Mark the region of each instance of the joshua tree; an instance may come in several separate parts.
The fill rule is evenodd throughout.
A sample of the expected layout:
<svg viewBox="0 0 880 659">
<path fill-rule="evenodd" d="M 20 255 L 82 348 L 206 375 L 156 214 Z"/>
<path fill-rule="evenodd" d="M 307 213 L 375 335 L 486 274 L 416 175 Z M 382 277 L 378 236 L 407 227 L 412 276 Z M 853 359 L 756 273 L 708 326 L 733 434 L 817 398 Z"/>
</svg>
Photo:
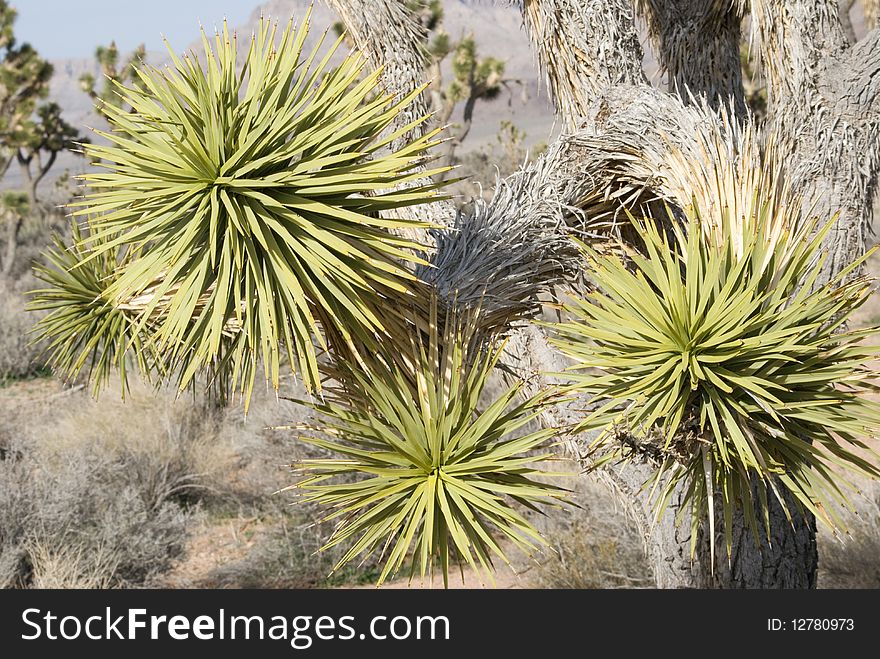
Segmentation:
<svg viewBox="0 0 880 659">
<path fill-rule="evenodd" d="M 16 156 L 21 172 L 26 184 L 26 190 L 31 207 L 37 213 L 40 209 L 38 187 L 53 167 L 60 153 L 76 149 L 83 141 L 78 130 L 69 124 L 63 119 L 60 106 L 55 103 L 47 103 L 38 108 L 35 119 L 25 123 L 25 128 L 19 140 L 20 145 Z"/>
<path fill-rule="evenodd" d="M 4 175 L 15 157 L 18 145 L 27 132 L 26 124 L 30 121 L 39 101 L 46 96 L 50 79 L 53 71 L 51 64 L 41 58 L 29 43 L 19 44 L 16 40 L 13 29 L 16 18 L 16 11 L 4 0 L 0 0 L 0 175 Z"/>
<path fill-rule="evenodd" d="M 137 65 L 142 62 L 146 55 L 146 45 L 140 45 L 128 58 L 123 66 L 119 67 L 119 50 L 114 41 L 108 46 L 98 46 L 95 51 L 95 58 L 100 68 L 103 79 L 102 85 L 98 87 L 94 74 L 89 73 L 83 74 L 79 80 L 82 90 L 97 102 L 96 108 L 100 111 L 103 103 L 117 106 L 122 102 L 120 97 L 116 92 L 116 85 L 120 84 L 137 83 L 137 77 L 135 73 Z"/>
<path fill-rule="evenodd" d="M 880 407 L 862 394 L 874 388 L 863 332 L 846 330 L 845 321 L 870 293 L 861 273 L 880 161 L 880 29 L 854 45 L 846 34 L 837 0 L 638 0 L 521 0 L 519 8 L 565 132 L 537 160 L 499 183 L 493 198 L 455 215 L 430 184 L 429 157 L 437 145 L 428 117 L 424 27 L 419 9 L 402 0 L 331 0 L 375 73 L 367 73 L 352 59 L 323 76 L 300 64 L 304 33 L 286 31 L 276 51 L 265 23 L 239 76 L 233 39 L 224 31 L 202 61 L 175 59 L 172 72 L 147 70 L 152 85 L 123 92 L 132 113 L 110 110 L 112 145 L 88 147 L 108 164 L 77 208 L 85 223 L 72 248 L 58 247 L 41 275 L 50 285 L 35 302 L 51 312 L 41 325 L 61 374 L 72 376 L 89 364 L 99 382 L 134 358 L 143 371 L 191 385 L 200 371 L 249 395 L 261 363 L 277 388 L 280 368 L 294 369 L 312 392 L 336 383 L 314 407 L 323 418 L 310 440 L 346 457 L 308 462 L 300 488 L 342 520 L 332 542 L 350 545 L 344 561 L 382 546 L 388 548 L 385 578 L 412 556 L 413 573 L 458 560 L 484 567 L 504 554 L 498 535 L 526 549 L 541 541 L 514 503 L 531 508 L 565 494 L 533 478 L 534 451 L 550 436 L 564 436 L 574 457 L 614 486 L 643 531 L 657 584 L 667 587 L 813 587 L 816 583 L 816 518 L 832 525 L 842 482 L 831 463 L 877 477 L 878 470 L 851 448 L 880 429 Z M 741 24 L 748 14 L 767 89 L 766 120 L 759 126 L 747 112 L 740 59 Z M 647 84 L 635 13 L 643 14 L 670 87 L 666 92 Z M 498 363 L 515 382 L 484 410 L 477 403 L 487 372 Z M 568 290 L 567 322 L 533 323 L 549 295 Z M 538 417 L 546 429 L 515 440 L 509 433 Z"/>
<path fill-rule="evenodd" d="M 73 148 L 79 132 L 63 120 L 60 107 L 54 103 L 39 103 L 47 96 L 53 70 L 51 64 L 41 58 L 30 45 L 17 43 L 13 30 L 16 13 L 6 2 L 0 2 L 0 98 L 0 176 L 5 175 L 11 163 L 17 160 L 25 183 L 26 206 L 18 202 L 20 195 L 7 196 L 4 203 L 8 224 L 4 259 L 2 268 L 5 275 L 12 271 L 20 232 L 28 214 L 42 213 L 44 209 L 38 200 L 38 187 L 55 164 L 58 154 Z"/>
</svg>

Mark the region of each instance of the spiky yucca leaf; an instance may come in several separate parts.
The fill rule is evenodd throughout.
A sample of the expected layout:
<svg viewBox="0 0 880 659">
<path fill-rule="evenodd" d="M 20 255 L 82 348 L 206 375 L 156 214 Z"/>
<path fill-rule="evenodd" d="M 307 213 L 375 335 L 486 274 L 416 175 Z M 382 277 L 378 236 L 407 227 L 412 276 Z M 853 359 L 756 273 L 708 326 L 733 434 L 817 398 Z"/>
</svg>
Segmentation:
<svg viewBox="0 0 880 659">
<path fill-rule="evenodd" d="M 550 399 L 545 395 L 518 402 L 519 384 L 498 395 L 483 411 L 478 403 L 502 350 L 498 342 L 478 342 L 472 322 L 450 318 L 438 326 L 435 302 L 426 344 L 414 338 L 407 358 L 388 363 L 375 357 L 365 370 L 341 363 L 335 376 L 346 384 L 331 401 L 309 404 L 323 416 L 320 425 L 307 427 L 318 435 L 300 439 L 342 457 L 306 460 L 300 465 L 308 476 L 294 486 L 304 492 L 307 499 L 333 508 L 327 519 L 340 522 L 326 548 L 342 544 L 349 546 L 335 569 L 381 548 L 386 559 L 378 584 L 398 572 L 413 549 L 410 579 L 418 571 L 423 577 L 438 561 L 446 586 L 450 563 L 468 564 L 491 577 L 494 556 L 508 562 L 498 536 L 529 552 L 545 542 L 528 519 L 515 509 L 513 503 L 538 511 L 536 504 L 563 498 L 566 490 L 534 478 L 552 475 L 533 466 L 553 456 L 540 450 L 556 431 L 548 428 L 518 436 L 512 435 L 537 417 Z"/>
<path fill-rule="evenodd" d="M 383 328 L 383 307 L 408 295 L 417 245 L 392 233 L 399 228 L 428 228 L 424 222 L 394 218 L 394 210 L 431 200 L 434 186 L 423 182 L 434 172 L 419 171 L 435 141 L 436 131 L 393 149 L 399 138 L 427 117 L 394 132 L 388 128 L 414 96 L 399 100 L 378 91 L 379 72 L 364 74 L 362 57 L 350 54 L 336 67 L 328 64 L 340 41 L 319 57 L 319 46 L 310 52 L 303 50 L 308 30 L 308 18 L 296 30 L 291 22 L 282 33 L 264 19 L 241 62 L 236 38 L 225 27 L 212 43 L 204 36 L 204 57 L 171 55 L 172 66 L 162 70 L 143 65 L 137 69 L 138 85 L 116 89 L 131 113 L 106 104 L 103 109 L 114 130 L 101 134 L 110 143 L 86 145 L 87 155 L 101 162 L 104 171 L 84 176 L 89 188 L 75 215 L 92 217 L 97 239 L 83 266 L 121 248 L 134 254 L 107 283 L 103 297 L 139 315 L 135 335 L 149 328 L 149 341 L 185 386 L 203 369 L 221 370 L 249 396 L 260 360 L 277 388 L 282 353 L 310 388 L 321 387 L 313 341 L 323 342 L 322 325 L 346 342 L 368 344 Z M 241 331 L 230 341 L 230 327 Z"/>
<path fill-rule="evenodd" d="M 840 475 L 831 470 L 835 465 L 876 477 L 879 470 L 852 449 L 868 449 L 862 440 L 880 432 L 880 405 L 868 396 L 876 391 L 876 373 L 868 364 L 879 352 L 861 342 L 878 333 L 878 329 L 846 330 L 846 322 L 871 293 L 865 277 L 850 278 L 856 263 L 824 286 L 815 286 L 823 261 L 821 243 L 833 224 L 810 223 L 795 231 L 765 220 L 760 212 L 749 222 L 724 216 L 714 232 L 705 232 L 693 211 L 689 230 L 670 240 L 651 222 L 634 222 L 646 250 L 630 264 L 583 246 L 598 289 L 567 306 L 574 319 L 555 326 L 554 344 L 577 361 L 570 389 L 594 395 L 598 407 L 583 420 L 582 429 L 602 429 L 593 445 L 598 465 L 610 459 L 653 456 L 658 462 L 655 483 L 664 483 L 657 496 L 659 515 L 676 485 L 684 484 L 696 541 L 698 524 L 708 517 L 714 552 L 715 496 L 720 496 L 729 556 L 733 508 L 740 506 L 757 539 L 761 525 L 769 535 L 768 493 L 773 492 L 785 506 L 780 487 L 788 491 L 798 507 L 835 526 L 834 503 L 846 503 Z"/>
<path fill-rule="evenodd" d="M 56 235 L 53 246 L 44 253 L 46 263 L 35 266 L 35 274 L 48 287 L 34 291 L 30 310 L 49 312 L 36 323 L 33 332 L 44 340 L 49 363 L 63 379 L 70 380 L 86 368 L 95 394 L 115 370 L 119 373 L 125 391 L 128 367 L 127 353 L 132 347 L 142 374 L 148 375 L 154 362 L 151 352 L 134 330 L 135 320 L 131 312 L 120 308 L 105 296 L 107 281 L 113 277 L 120 266 L 116 251 L 102 251 L 98 257 L 86 260 L 97 243 L 88 228 L 85 235 L 78 225 L 74 224 L 71 245 L 67 245 Z"/>
</svg>

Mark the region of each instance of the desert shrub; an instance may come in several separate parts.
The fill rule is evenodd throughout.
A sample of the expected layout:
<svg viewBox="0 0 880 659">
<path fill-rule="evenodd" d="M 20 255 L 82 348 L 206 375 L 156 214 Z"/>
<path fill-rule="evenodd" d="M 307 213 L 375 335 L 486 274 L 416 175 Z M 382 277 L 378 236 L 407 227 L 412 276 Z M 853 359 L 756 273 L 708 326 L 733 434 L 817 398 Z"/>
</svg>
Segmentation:
<svg viewBox="0 0 880 659">
<path fill-rule="evenodd" d="M 26 302 L 17 287 L 0 279 L 0 386 L 11 380 L 31 377 L 45 371 L 45 366 L 40 357 L 40 347 L 32 344 L 29 333 L 37 317 L 25 309 Z"/>
<path fill-rule="evenodd" d="M 239 519 L 255 519 L 260 539 L 257 565 L 291 560 L 277 575 L 265 575 L 268 584 L 281 582 L 299 569 L 294 548 L 284 549 L 282 523 L 295 530 L 289 498 L 274 493 L 291 482 L 289 465 L 304 450 L 293 442 L 289 431 L 271 429 L 271 425 L 301 421 L 305 410 L 270 394 L 257 394 L 246 417 L 240 404 L 218 409 L 199 397 L 149 387 L 133 381 L 124 402 L 118 385 L 95 402 L 84 390 L 64 392 L 45 386 L 23 394 L 9 389 L 0 398 L 0 468 L 0 582 L 8 586 L 96 587 L 170 583 L 180 561 L 188 560 L 185 544 L 189 535 Z M 295 583 L 315 583 L 330 570 L 308 568 L 314 572 Z M 78 509 L 58 509 L 64 500 L 80 501 Z M 300 387 L 290 387 L 283 392 L 302 396 Z"/>
<path fill-rule="evenodd" d="M 317 451 L 293 442 L 290 430 L 275 427 L 303 422 L 308 413 L 303 407 L 286 400 L 280 400 L 272 393 L 260 393 L 254 395 L 249 411 L 245 416 L 242 406 L 232 405 L 224 410 L 217 432 L 217 440 L 230 457 L 227 472 L 218 474 L 218 488 L 224 488 L 232 495 L 225 500 L 249 514 L 273 515 L 288 508 L 290 498 L 274 494 L 291 483 L 290 464 L 303 457 L 316 455 Z M 300 397 L 306 394 L 301 384 L 282 389 L 285 395 Z"/>
<path fill-rule="evenodd" d="M 128 477 L 130 465 L 118 455 L 106 455 L 85 444 L 55 456 L 41 451 L 31 442 L 23 442 L 0 466 L 0 584 L 6 587 L 115 587 L 147 584 L 183 552 L 188 520 L 192 514 L 175 502 L 165 501 L 157 505 L 134 486 Z"/>
<path fill-rule="evenodd" d="M 880 588 L 880 489 L 875 486 L 864 499 L 857 502 L 854 513 L 848 514 L 844 520 L 847 532 L 836 536 L 829 532 L 819 534 L 819 587 L 824 588 Z"/>
<path fill-rule="evenodd" d="M 51 244 L 53 235 L 67 236 L 70 231 L 66 213 L 61 206 L 70 200 L 73 192 L 69 189 L 48 188 L 42 192 L 46 196 L 42 201 L 42 212 L 33 214 L 27 218 L 18 237 L 18 246 L 11 276 L 17 281 L 27 280 L 27 287 L 20 290 L 31 290 L 34 286 L 32 267 L 35 263 L 42 261 L 45 250 Z"/>
<path fill-rule="evenodd" d="M 224 427 L 224 412 L 196 399 L 132 383 L 127 400 L 111 393 L 97 402 L 78 392 L 12 404 L 5 409 L 5 459 L 0 462 L 0 583 L 9 586 L 52 587 L 117 587 L 153 584 L 184 555 L 188 533 L 194 520 L 215 504 L 235 497 L 233 480 L 234 454 L 228 443 L 235 430 Z"/>
<path fill-rule="evenodd" d="M 544 520 L 541 528 L 552 549 L 541 554 L 533 566 L 525 571 L 526 583 L 533 587 L 556 589 L 579 589 L 653 587 L 654 582 L 644 551 L 644 544 L 634 525 L 616 505 L 611 493 L 599 485 L 580 478 L 573 486 L 577 488 L 576 508 L 569 507 L 558 509 Z"/>
<path fill-rule="evenodd" d="M 316 523 L 307 510 L 291 508 L 264 524 L 263 531 L 247 554 L 240 560 L 217 569 L 207 577 L 207 583 L 213 587 L 258 588 L 318 588 L 375 582 L 379 572 L 379 565 L 375 560 L 355 565 L 350 565 L 330 574 L 333 567 L 345 552 L 342 548 L 334 548 L 323 552 L 319 550 L 331 536 L 332 525 Z"/>
<path fill-rule="evenodd" d="M 220 436 L 223 411 L 206 405 L 203 400 L 187 396 L 176 397 L 171 390 L 152 391 L 140 383 L 133 383 L 125 400 L 109 393 L 98 402 L 79 395 L 65 410 L 56 410 L 50 421 L 51 441 L 40 442 L 40 451 L 54 460 L 70 449 L 84 448 L 126 465 L 126 480 L 144 499 L 147 506 L 154 509 L 169 501 L 185 506 L 208 503 L 228 495 L 226 471 L 233 458 L 229 449 Z"/>
<path fill-rule="evenodd" d="M 88 547 L 82 544 L 74 545 L 61 545 L 38 538 L 32 538 L 22 549 L 24 555 L 28 557 L 30 568 L 32 570 L 30 586 L 36 589 L 63 589 L 68 588 L 91 589 L 105 589 L 114 587 L 114 578 L 118 565 L 117 557 L 112 549 L 104 547 Z"/>
</svg>

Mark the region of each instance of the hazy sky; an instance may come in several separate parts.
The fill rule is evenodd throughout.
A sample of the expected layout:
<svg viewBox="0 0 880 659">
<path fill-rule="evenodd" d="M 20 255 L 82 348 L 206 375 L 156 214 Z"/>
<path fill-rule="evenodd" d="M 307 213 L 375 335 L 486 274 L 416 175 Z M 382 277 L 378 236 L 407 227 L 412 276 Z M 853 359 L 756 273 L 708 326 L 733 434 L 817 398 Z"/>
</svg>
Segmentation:
<svg viewBox="0 0 880 659">
<path fill-rule="evenodd" d="M 165 35 L 176 50 L 182 50 L 196 39 L 200 22 L 210 28 L 222 22 L 225 15 L 233 26 L 244 23 L 254 8 L 260 4 L 258 0 L 12 0 L 11 4 L 19 11 L 15 31 L 18 41 L 28 41 L 47 59 L 90 57 L 97 45 L 107 44 L 114 39 L 122 52 L 128 52 L 144 42 L 149 50 L 163 50 L 161 35 Z"/>
</svg>

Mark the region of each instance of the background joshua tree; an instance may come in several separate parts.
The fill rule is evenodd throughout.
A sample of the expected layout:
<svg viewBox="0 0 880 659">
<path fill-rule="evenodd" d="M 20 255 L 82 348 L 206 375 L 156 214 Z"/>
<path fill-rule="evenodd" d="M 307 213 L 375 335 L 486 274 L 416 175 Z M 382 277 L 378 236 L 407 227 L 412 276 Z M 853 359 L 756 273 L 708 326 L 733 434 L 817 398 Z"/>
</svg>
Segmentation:
<svg viewBox="0 0 880 659">
<path fill-rule="evenodd" d="M 27 213 L 19 212 L 22 205 L 5 202 L 6 214 L 13 213 L 15 220 L 9 222 L 9 231 L 4 237 L 6 244 L 3 270 L 6 275 L 12 270 L 20 232 L 27 216 L 42 216 L 47 209 L 40 203 L 38 188 L 55 164 L 60 152 L 73 149 L 76 141 L 81 141 L 78 131 L 63 119 L 60 106 L 52 102 L 42 102 L 47 96 L 53 69 L 28 43 L 20 44 L 16 41 L 13 30 L 17 12 L 3 0 L 0 4 L 0 101 L 0 177 L 4 176 L 13 162 L 17 162 L 24 180 L 24 191 L 29 208 Z"/>
<path fill-rule="evenodd" d="M 121 98 L 115 91 L 117 84 L 137 83 L 137 78 L 135 74 L 135 66 L 144 60 L 147 51 L 143 44 L 134 50 L 121 67 L 119 50 L 114 40 L 109 46 L 98 46 L 95 51 L 95 59 L 101 71 L 102 81 L 100 85 L 93 74 L 89 73 L 83 74 L 79 80 L 81 89 L 97 102 L 97 107 L 100 111 L 101 103 L 106 103 L 118 107 L 122 102 Z"/>
<path fill-rule="evenodd" d="M 860 43 L 853 43 L 843 24 L 838 0 L 720 0 L 704 3 L 675 0 L 628 1 L 520 0 L 524 22 L 565 131 L 539 160 L 501 182 L 492 200 L 456 217 L 456 232 L 440 239 L 429 276 L 441 291 L 461 298 L 483 292 L 498 315 L 518 316 L 539 310 L 538 298 L 567 275 L 564 228 L 583 213 L 596 213 L 596 199 L 624 199 L 632 209 L 645 199 L 660 198 L 673 207 L 689 205 L 693 190 L 678 185 L 668 163 L 673 152 L 686 154 L 694 168 L 713 164 L 700 142 L 700 127 L 712 126 L 729 137 L 721 111 L 729 107 L 742 118 L 746 107 L 739 48 L 743 18 L 749 17 L 754 38 L 751 53 L 762 69 L 767 85 L 767 118 L 761 130 L 775 136 L 786 156 L 782 171 L 807 208 L 824 217 L 840 216 L 822 245 L 828 255 L 823 276 L 826 281 L 865 250 L 880 163 L 880 31 L 874 29 Z M 757 546 L 742 523 L 734 534 L 732 555 L 710 571 L 707 551 L 698 552 L 704 560 L 690 560 L 690 530 L 673 524 L 676 494 L 662 522 L 652 526 L 650 502 L 641 487 L 651 474 L 648 465 L 629 464 L 625 469 L 611 466 L 603 472 L 643 529 L 657 584 L 668 587 L 815 587 L 817 559 L 814 521 L 810 515 L 787 521 L 780 506 L 771 502 L 772 541 Z M 331 0 L 359 45 L 383 71 L 386 87 L 404 95 L 421 83 L 424 69 L 423 25 L 407 3 L 393 1 Z M 507 346 L 508 364 L 537 388 L 545 379 L 540 373 L 559 371 L 565 364 L 548 344 L 543 330 L 533 325 L 513 328 Z M 636 11 L 646 19 L 669 86 L 666 92 L 650 87 L 641 68 L 643 56 L 635 25 Z M 578 418 L 576 405 L 556 408 L 544 416 L 547 422 L 561 427 Z M 578 455 L 589 438 L 573 437 L 570 448 Z M 428 109 L 430 95 L 424 94 L 412 114 Z M 738 147 L 730 137 L 730 158 L 738 158 Z"/>
<path fill-rule="evenodd" d="M 31 207 L 36 212 L 43 212 L 37 188 L 53 167 L 59 154 L 64 151 L 74 151 L 84 139 L 76 128 L 67 123 L 62 116 L 60 106 L 55 103 L 47 103 L 38 108 L 34 119 L 26 123 L 16 158 L 25 182 L 25 188 Z"/>
<path fill-rule="evenodd" d="M 18 244 L 17 238 L 28 215 L 30 210 L 28 195 L 19 191 L 9 191 L 4 193 L 0 202 L 0 211 L 2 211 L 4 222 L 7 226 L 5 239 L 6 243 L 0 266 L 0 273 L 5 277 L 11 273 L 14 265 Z"/>
<path fill-rule="evenodd" d="M 436 125 L 446 126 L 453 122 L 455 110 L 461 104 L 462 109 L 460 122 L 456 121 L 450 127 L 447 133 L 447 162 L 455 165 L 455 153 L 470 133 L 477 104 L 482 100 L 489 101 L 495 99 L 505 90 L 512 96 L 514 86 L 522 86 L 522 81 L 505 76 L 505 63 L 500 59 L 490 56 L 481 56 L 473 33 L 463 35 L 457 40 L 444 29 L 444 11 L 440 0 L 406 0 L 405 9 L 411 12 L 422 31 L 424 63 L 426 67 L 425 78 L 429 85 L 427 96 L 429 107 L 434 114 L 433 120 Z M 351 30 L 350 23 L 339 22 L 334 25 L 335 32 L 341 33 L 347 28 Z M 348 11 L 343 3 L 332 3 L 342 17 Z M 443 71 L 446 61 L 450 63 L 451 79 L 447 80 Z M 351 31 L 353 45 L 361 46 L 357 40 L 358 31 Z"/>
<path fill-rule="evenodd" d="M 52 72 L 51 64 L 40 58 L 36 51 L 28 44 L 19 44 L 14 35 L 13 28 L 17 13 L 4 0 L 0 4 L 0 67 L 0 148 L 0 174 L 4 174 L 15 157 L 18 142 L 25 129 L 24 124 L 31 119 L 38 102 L 46 96 Z"/>
</svg>

